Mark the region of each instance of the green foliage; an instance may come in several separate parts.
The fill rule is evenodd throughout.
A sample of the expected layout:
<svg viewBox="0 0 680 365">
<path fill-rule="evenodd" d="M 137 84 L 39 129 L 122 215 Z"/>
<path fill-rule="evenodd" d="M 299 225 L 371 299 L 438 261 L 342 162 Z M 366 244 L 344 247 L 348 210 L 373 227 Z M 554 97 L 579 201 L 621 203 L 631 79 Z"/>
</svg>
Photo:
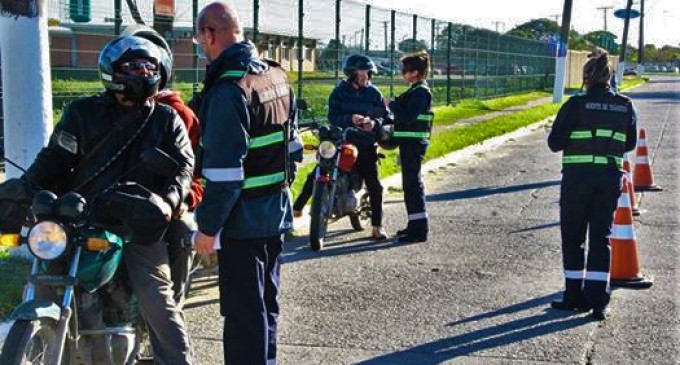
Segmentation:
<svg viewBox="0 0 680 365">
<path fill-rule="evenodd" d="M 508 32 L 506 34 L 518 37 L 538 40 L 547 41 L 556 35 L 560 33 L 560 28 L 556 22 L 552 20 L 544 18 L 534 19 L 519 25 Z"/>
<path fill-rule="evenodd" d="M 6 249 L 0 248 L 0 277 L 3 277 L 0 281 L 0 310 L 0 319 L 7 318 L 16 305 L 20 304 L 22 297 L 24 285 L 26 283 L 30 269 L 30 264 L 21 260 L 9 257 Z"/>
<path fill-rule="evenodd" d="M 407 53 L 419 51 L 427 51 L 428 48 L 425 40 L 405 39 L 398 43 L 398 49 L 402 52 Z"/>
</svg>

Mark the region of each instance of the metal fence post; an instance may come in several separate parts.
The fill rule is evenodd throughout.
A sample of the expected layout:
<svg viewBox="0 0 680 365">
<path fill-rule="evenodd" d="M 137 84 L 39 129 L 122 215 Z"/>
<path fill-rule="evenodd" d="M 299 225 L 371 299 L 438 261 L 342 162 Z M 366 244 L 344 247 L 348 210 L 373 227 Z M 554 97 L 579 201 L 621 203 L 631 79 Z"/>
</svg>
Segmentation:
<svg viewBox="0 0 680 365">
<path fill-rule="evenodd" d="M 193 52 L 192 63 L 193 70 L 194 68 L 193 92 L 199 92 L 199 81 L 198 58 L 198 49 L 199 45 L 192 43 L 193 47 L 192 48 Z M 196 23 L 198 12 L 198 0 L 192 0 L 192 26 L 194 31 L 196 28 Z"/>
<path fill-rule="evenodd" d="M 120 35 L 122 22 L 121 9 L 122 7 L 121 0 L 114 0 L 114 34 L 116 35 Z"/>
<path fill-rule="evenodd" d="M 298 11 L 298 74 L 298 92 L 297 97 L 302 99 L 303 95 L 303 47 L 303 23 L 304 15 L 303 0 L 299 0 L 298 3 L 299 8 Z"/>
<path fill-rule="evenodd" d="M 336 5 L 335 9 L 336 13 L 335 26 L 336 53 L 336 58 L 334 63 L 335 73 L 335 79 L 338 80 L 339 78 L 339 71 L 341 67 L 341 51 L 340 34 L 341 12 L 341 0 L 336 0 Z"/>
<path fill-rule="evenodd" d="M 435 19 L 431 19 L 431 29 L 430 46 L 431 44 L 430 53 L 430 70 L 431 80 L 433 80 L 433 87 L 434 85 L 434 69 L 435 47 L 435 39 L 436 25 L 436 21 Z"/>
<path fill-rule="evenodd" d="M 452 23 L 449 21 L 447 29 L 447 48 L 446 53 L 447 65 L 446 69 L 447 81 L 446 99 L 447 105 L 451 105 L 451 59 L 452 37 Z"/>
<path fill-rule="evenodd" d="M 365 40 L 364 53 L 368 54 L 370 46 L 370 25 L 371 9 L 371 5 L 366 5 L 365 16 L 365 31 L 364 42 Z"/>
<path fill-rule="evenodd" d="M 414 52 L 416 51 L 417 41 L 417 25 L 418 17 L 415 13 L 413 16 L 412 24 L 413 28 L 413 37 L 412 48 L 412 52 Z"/>
<path fill-rule="evenodd" d="M 391 9 L 391 18 L 390 41 L 390 64 L 392 68 L 395 61 L 395 35 L 396 27 L 395 23 L 396 19 L 396 11 Z M 390 98 L 394 98 L 394 76 L 393 72 L 390 72 Z"/>
<path fill-rule="evenodd" d="M 460 97 L 461 99 L 465 98 L 465 78 L 467 71 L 466 55 L 468 47 L 467 40 L 467 26 L 463 26 L 462 29 L 463 44 L 462 48 L 461 73 L 461 93 Z"/>
<path fill-rule="evenodd" d="M 252 40 L 256 47 L 258 46 L 259 26 L 259 11 L 260 7 L 259 0 L 254 0 L 253 3 L 253 38 Z M 259 50 L 258 48 L 258 52 L 259 54 Z M 193 0 L 196 1 L 198 0 Z"/>
</svg>

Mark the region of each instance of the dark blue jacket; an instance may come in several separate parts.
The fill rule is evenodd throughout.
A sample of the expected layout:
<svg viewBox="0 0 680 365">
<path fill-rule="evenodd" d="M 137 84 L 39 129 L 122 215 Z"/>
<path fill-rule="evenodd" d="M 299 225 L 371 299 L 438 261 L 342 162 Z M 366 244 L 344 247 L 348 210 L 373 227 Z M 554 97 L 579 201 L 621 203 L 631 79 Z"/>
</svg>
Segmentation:
<svg viewBox="0 0 680 365">
<path fill-rule="evenodd" d="M 374 85 L 370 84 L 364 88 L 354 89 L 348 81 L 343 80 L 333 90 L 329 98 L 328 120 L 332 126 L 337 126 L 343 129 L 353 126 L 352 119 L 353 114 L 368 116 L 370 110 L 382 108 L 383 111 L 380 117 L 384 117 L 387 114 L 382 94 Z"/>
<path fill-rule="evenodd" d="M 395 100 L 389 103 L 389 107 L 394 116 L 395 125 L 410 126 L 418 122 L 416 118 L 420 115 L 431 111 L 431 106 L 432 96 L 426 81 L 421 81 L 416 83 L 415 83 L 406 91 Z M 408 98 L 403 97 L 408 95 Z"/>
<path fill-rule="evenodd" d="M 270 67 L 257 56 L 254 46 L 248 42 L 242 42 L 229 47 L 208 67 L 204 84 L 201 107 L 199 112 L 202 129 L 202 147 L 201 170 L 206 183 L 203 200 L 195 212 L 200 232 L 210 235 L 216 235 L 221 228 L 223 237 L 238 239 L 270 237 L 290 231 L 293 226 L 290 190 L 286 189 L 280 193 L 246 200 L 241 197 L 244 175 L 243 164 L 248 151 L 250 122 L 246 101 L 241 89 L 234 82 L 219 79 L 221 75 L 228 70 L 242 70 L 252 74 L 262 74 Z M 294 108 L 291 108 L 291 118 L 294 118 Z M 292 99 L 291 105 L 295 105 Z"/>
</svg>

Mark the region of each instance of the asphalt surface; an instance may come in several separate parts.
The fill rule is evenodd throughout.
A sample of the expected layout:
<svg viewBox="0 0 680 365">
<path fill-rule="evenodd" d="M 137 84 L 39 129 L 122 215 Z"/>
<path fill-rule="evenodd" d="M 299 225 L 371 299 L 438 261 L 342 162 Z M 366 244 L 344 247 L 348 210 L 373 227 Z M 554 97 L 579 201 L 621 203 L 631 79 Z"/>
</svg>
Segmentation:
<svg viewBox="0 0 680 365">
<path fill-rule="evenodd" d="M 346 221 L 331 225 L 328 245 L 321 253 L 309 250 L 304 232 L 285 246 L 279 332 L 279 364 L 473 364 L 680 364 L 678 302 L 678 123 L 680 119 L 680 78 L 658 78 L 643 86 L 627 92 L 634 100 L 647 135 L 655 182 L 666 190 L 637 195 L 643 214 L 634 220 L 643 274 L 654 279 L 654 285 L 648 290 L 615 289 L 612 296 L 612 316 L 603 323 L 592 321 L 589 315 L 565 313 L 548 309 L 551 300 L 560 298 L 563 282 L 561 263 L 558 202 L 560 174 L 560 155 L 550 153 L 545 142 L 549 125 L 545 122 L 491 150 L 472 153 L 466 158 L 438 162 L 439 167 L 425 175 L 431 230 L 429 242 L 404 246 L 391 240 L 376 243 L 367 239 L 368 231 L 355 233 Z M 197 278 L 186 312 L 197 360 L 201 364 L 222 364 L 222 322 L 218 309 L 215 277 Z M 399 191 L 387 193 L 385 207 L 385 227 L 389 233 L 405 226 L 406 215 Z"/>
</svg>

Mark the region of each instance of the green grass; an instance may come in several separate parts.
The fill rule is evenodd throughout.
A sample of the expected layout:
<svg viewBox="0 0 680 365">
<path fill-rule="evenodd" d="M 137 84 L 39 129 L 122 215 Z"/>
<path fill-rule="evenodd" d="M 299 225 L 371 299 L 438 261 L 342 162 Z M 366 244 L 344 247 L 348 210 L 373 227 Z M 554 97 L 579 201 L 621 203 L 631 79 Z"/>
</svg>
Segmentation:
<svg viewBox="0 0 680 365">
<path fill-rule="evenodd" d="M 0 280 L 0 321 L 10 315 L 15 306 L 21 302 L 24 287 L 30 271 L 30 264 L 21 260 L 9 257 L 8 253 L 5 248 L 0 248 L 0 277 L 3 280 Z"/>
</svg>

